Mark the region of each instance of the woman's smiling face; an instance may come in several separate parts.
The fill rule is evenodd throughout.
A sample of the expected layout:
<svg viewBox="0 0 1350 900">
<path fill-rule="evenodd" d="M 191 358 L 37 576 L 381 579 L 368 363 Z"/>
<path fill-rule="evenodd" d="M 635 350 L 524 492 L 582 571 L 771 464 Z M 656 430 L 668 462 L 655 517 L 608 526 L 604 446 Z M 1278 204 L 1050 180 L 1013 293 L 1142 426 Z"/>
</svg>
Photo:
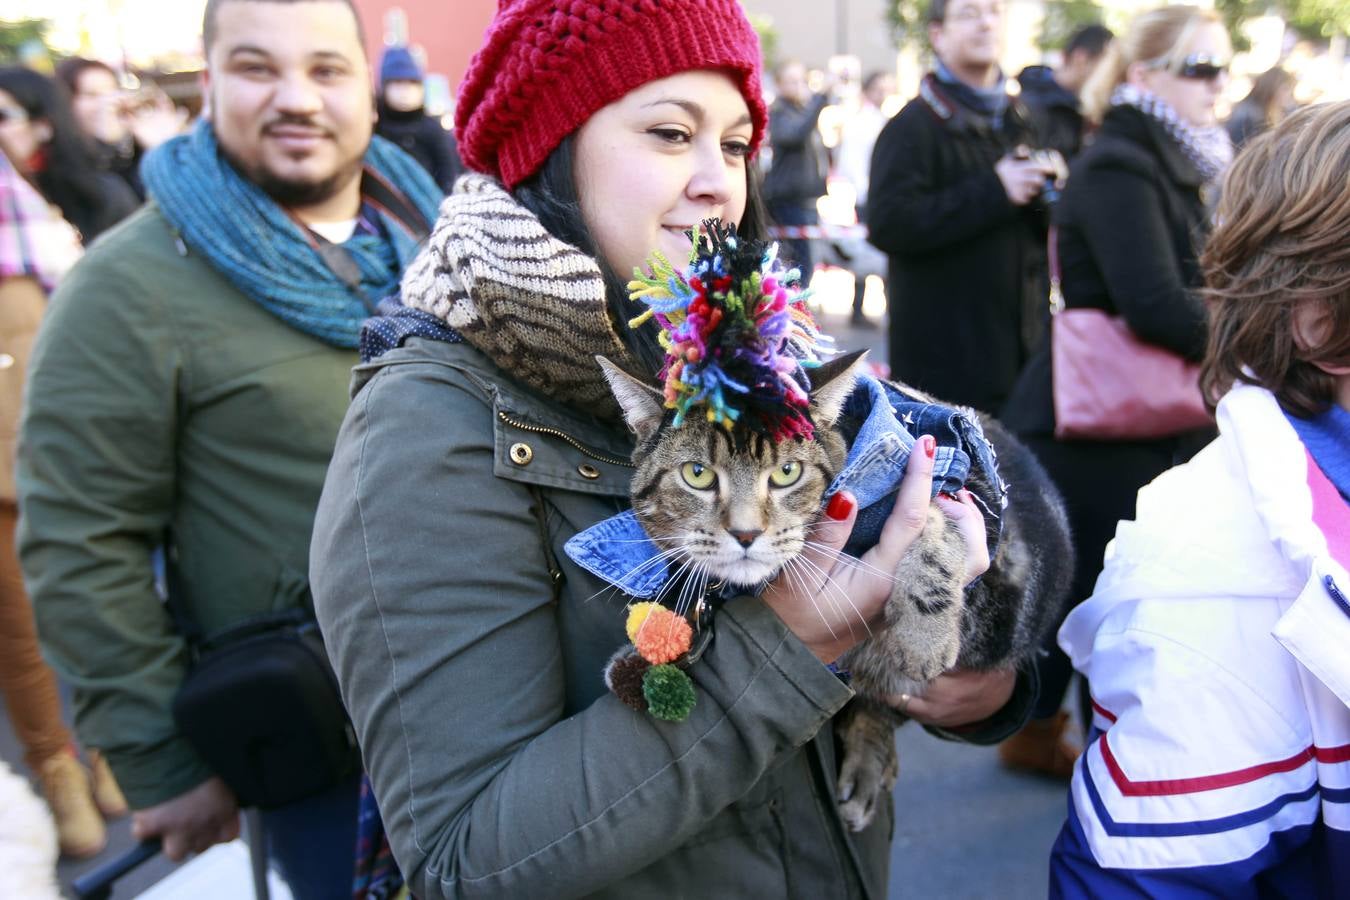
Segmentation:
<svg viewBox="0 0 1350 900">
<path fill-rule="evenodd" d="M 747 156 L 754 131 L 748 106 L 730 75 L 700 69 L 649 82 L 595 113 L 578 131 L 576 139 L 575 176 L 583 219 L 606 263 L 623 279 L 643 265 L 651 252 L 659 248 L 679 266 L 689 255 L 690 241 L 685 232 L 708 217 L 740 224 L 745 210 L 747 191 Z"/>
</svg>

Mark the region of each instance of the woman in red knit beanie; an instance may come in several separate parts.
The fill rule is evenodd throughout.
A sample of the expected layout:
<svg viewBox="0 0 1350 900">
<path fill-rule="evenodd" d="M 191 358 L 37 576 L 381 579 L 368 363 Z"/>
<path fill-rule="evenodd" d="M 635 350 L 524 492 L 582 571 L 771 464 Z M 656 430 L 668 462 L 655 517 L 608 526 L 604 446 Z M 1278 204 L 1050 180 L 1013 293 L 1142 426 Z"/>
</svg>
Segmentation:
<svg viewBox="0 0 1350 900">
<path fill-rule="evenodd" d="M 767 128 L 757 39 L 736 0 L 504 0 L 458 94 L 457 137 L 471 175 L 462 176 L 394 302 L 366 326 L 351 409 L 337 441 L 315 527 L 310 578 L 317 611 L 369 773 L 368 824 L 382 813 L 388 844 L 413 896 L 439 897 L 852 897 L 885 895 L 893 813 L 888 802 L 863 832 L 850 834 L 837 814 L 834 718 L 853 693 L 828 667 L 862 615 L 879 611 L 891 585 L 874 578 L 836 608 L 800 584 L 775 584 L 765 598 L 734 596 L 700 622 L 686 668 L 693 695 L 681 721 L 666 721 L 630 707 L 606 688 L 605 663 L 623 645 L 629 600 L 568 558 L 568 539 L 630 506 L 633 443 L 595 357 L 654 379 L 664 357 L 653 328 L 626 325 L 643 307 L 628 300 L 624 277 L 656 250 L 687 259 L 690 227 L 717 216 L 755 238 L 764 233 L 751 159 Z M 935 727 L 967 726 L 964 739 L 998 740 L 1016 728 L 1031 699 L 1010 676 L 947 676 L 908 712 Z M 917 452 L 887 533 L 907 547 L 927 509 L 933 462 Z M 357 892 L 390 897 L 398 876 L 383 865 L 379 830 L 369 829 Z M 856 513 L 846 494 L 812 534 L 824 547 L 843 547 Z"/>
</svg>

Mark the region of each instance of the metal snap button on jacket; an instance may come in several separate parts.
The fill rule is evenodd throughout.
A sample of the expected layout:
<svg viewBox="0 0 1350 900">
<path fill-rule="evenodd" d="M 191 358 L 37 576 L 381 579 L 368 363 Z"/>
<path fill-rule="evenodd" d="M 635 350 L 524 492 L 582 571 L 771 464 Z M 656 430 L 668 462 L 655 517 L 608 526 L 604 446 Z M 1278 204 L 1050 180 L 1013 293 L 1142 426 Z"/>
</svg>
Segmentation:
<svg viewBox="0 0 1350 900">
<path fill-rule="evenodd" d="M 599 478 L 601 473 L 597 468 L 587 463 L 584 463 L 578 466 L 578 472 L 585 478 L 589 480 L 594 480 Z"/>
<path fill-rule="evenodd" d="M 509 449 L 509 456 L 512 462 L 517 465 L 522 466 L 528 465 L 533 460 L 533 450 L 528 444 L 522 443 L 515 443 Z"/>
</svg>

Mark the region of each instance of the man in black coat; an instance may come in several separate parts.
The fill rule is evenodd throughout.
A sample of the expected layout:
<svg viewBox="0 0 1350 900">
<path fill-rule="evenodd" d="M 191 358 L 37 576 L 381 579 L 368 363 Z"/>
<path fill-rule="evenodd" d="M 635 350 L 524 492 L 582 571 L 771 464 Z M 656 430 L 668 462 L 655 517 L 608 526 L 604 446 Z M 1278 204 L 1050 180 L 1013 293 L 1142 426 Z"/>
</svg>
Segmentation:
<svg viewBox="0 0 1350 900">
<path fill-rule="evenodd" d="M 764 179 L 764 197 L 769 213 L 775 224 L 783 226 L 807 226 L 819 224 L 817 200 L 825 194 L 829 160 L 818 127 L 821 112 L 828 103 L 828 93 L 812 94 L 808 85 L 806 69 L 799 61 L 786 61 L 775 70 L 777 97 L 770 108 L 769 142 L 772 152 L 772 164 Z M 787 261 L 801 268 L 803 281 L 809 284 L 814 264 L 810 241 L 805 239 L 782 240 L 783 255 Z"/>
<path fill-rule="evenodd" d="M 947 400 L 994 412 L 1001 406 L 1024 362 L 1041 338 L 1048 315 L 1045 269 L 1046 200 L 1041 194 L 1063 168 L 1057 154 L 1036 153 L 1039 143 L 1024 108 L 1008 95 L 997 62 L 1002 0 L 932 0 L 928 33 L 938 59 L 934 70 L 923 78 L 919 94 L 881 132 L 874 151 L 868 213 L 869 240 L 890 257 L 890 359 L 893 376 Z"/>
<path fill-rule="evenodd" d="M 1093 24 L 1079 29 L 1067 42 L 1061 67 L 1053 70 L 1047 66 L 1036 65 L 1027 67 L 1017 76 L 1021 89 L 1019 97 L 1036 124 L 1045 146 L 1057 150 L 1067 159 L 1072 159 L 1082 147 L 1085 130 L 1085 120 L 1080 107 L 1079 94 L 1114 36 L 1103 25 Z"/>
<path fill-rule="evenodd" d="M 396 45 L 388 48 L 382 56 L 380 74 L 380 90 L 377 100 L 378 119 L 375 133 L 396 144 L 424 167 L 444 192 L 449 193 L 455 180 L 463 169 L 452 134 L 443 127 L 438 119 L 426 114 L 424 107 L 425 93 L 422 70 L 406 47 Z"/>
</svg>

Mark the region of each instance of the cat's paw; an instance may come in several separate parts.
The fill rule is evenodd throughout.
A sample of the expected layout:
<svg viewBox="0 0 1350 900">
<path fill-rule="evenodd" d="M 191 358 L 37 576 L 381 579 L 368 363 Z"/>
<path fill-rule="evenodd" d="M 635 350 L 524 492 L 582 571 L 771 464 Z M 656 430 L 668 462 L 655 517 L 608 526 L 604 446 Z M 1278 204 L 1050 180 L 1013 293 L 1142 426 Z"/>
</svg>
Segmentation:
<svg viewBox="0 0 1350 900">
<path fill-rule="evenodd" d="M 871 823 L 880 805 L 894 787 L 898 776 L 898 759 L 893 742 L 889 746 L 889 752 L 879 752 L 875 745 L 864 748 L 851 749 L 845 754 L 838 782 L 839 814 L 849 830 L 855 833 L 862 831 Z"/>
<path fill-rule="evenodd" d="M 839 729 L 843 755 L 837 786 L 839 814 L 851 832 L 860 832 L 871 823 L 878 809 L 895 785 L 898 774 L 898 760 L 894 739 L 894 729 L 897 721 L 904 721 L 894 711 L 860 700 L 849 708 Z"/>
<path fill-rule="evenodd" d="M 905 677 L 921 682 L 928 682 L 954 667 L 960 653 L 960 634 L 952 629 L 935 628 L 931 629 L 917 629 L 913 632 L 901 636 L 900 669 Z"/>
</svg>

